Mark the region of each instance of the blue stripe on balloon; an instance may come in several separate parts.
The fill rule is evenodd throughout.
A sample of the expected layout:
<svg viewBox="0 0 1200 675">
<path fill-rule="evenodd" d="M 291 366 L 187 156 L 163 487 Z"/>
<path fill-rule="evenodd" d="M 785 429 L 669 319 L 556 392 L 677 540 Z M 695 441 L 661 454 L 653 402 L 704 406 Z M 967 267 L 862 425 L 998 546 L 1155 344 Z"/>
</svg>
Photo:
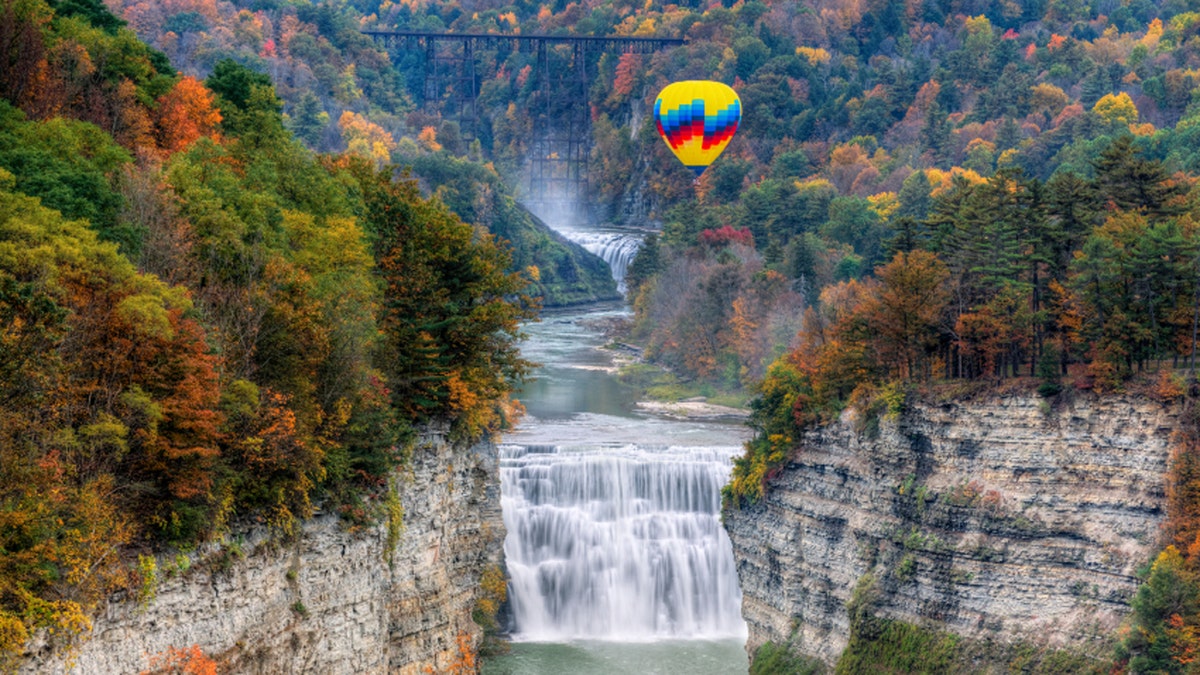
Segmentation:
<svg viewBox="0 0 1200 675">
<path fill-rule="evenodd" d="M 682 104 L 673 109 L 664 111 L 662 99 L 655 99 L 655 117 L 662 126 L 672 144 L 681 141 L 682 130 L 686 128 L 690 132 L 694 122 L 703 119 L 703 137 L 710 138 L 727 132 L 732 128 L 736 128 L 740 119 L 741 109 L 740 102 L 735 100 L 724 109 L 716 111 L 714 115 L 706 115 L 704 102 L 701 98 Z"/>
</svg>

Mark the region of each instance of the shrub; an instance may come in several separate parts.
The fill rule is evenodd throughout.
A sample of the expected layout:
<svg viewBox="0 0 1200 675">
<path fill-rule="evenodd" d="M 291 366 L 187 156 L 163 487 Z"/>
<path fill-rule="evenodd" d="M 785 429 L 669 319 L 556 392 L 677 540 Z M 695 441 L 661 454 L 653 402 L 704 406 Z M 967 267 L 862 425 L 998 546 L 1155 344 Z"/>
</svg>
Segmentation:
<svg viewBox="0 0 1200 675">
<path fill-rule="evenodd" d="M 769 641 L 760 646 L 754 653 L 749 673 L 753 675 L 820 675 L 826 672 L 826 666 L 818 660 L 794 654 L 787 645 L 778 645 Z"/>
</svg>

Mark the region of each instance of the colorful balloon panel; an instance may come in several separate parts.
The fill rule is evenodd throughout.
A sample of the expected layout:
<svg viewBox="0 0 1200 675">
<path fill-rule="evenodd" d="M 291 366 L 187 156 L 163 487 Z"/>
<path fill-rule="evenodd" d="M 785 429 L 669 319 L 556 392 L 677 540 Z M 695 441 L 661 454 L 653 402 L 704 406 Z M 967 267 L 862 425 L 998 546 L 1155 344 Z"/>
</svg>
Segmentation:
<svg viewBox="0 0 1200 675">
<path fill-rule="evenodd" d="M 741 114 L 740 100 L 732 88 L 722 83 L 710 81 L 682 81 L 670 84 L 660 93 L 655 103 L 655 118 L 659 134 L 683 164 L 694 171 L 697 177 L 722 153 L 737 129 Z"/>
</svg>

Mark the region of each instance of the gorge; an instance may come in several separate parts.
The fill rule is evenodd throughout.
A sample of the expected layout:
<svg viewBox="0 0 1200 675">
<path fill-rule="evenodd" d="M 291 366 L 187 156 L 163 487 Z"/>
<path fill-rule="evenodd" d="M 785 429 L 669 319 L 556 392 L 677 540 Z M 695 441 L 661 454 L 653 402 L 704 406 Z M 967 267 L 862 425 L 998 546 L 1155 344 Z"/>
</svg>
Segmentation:
<svg viewBox="0 0 1200 675">
<path fill-rule="evenodd" d="M 355 532 L 328 513 L 307 522 L 293 542 L 253 528 L 192 554 L 159 558 L 153 587 L 141 597 L 114 597 L 78 650 L 59 649 L 44 639 L 31 645 L 22 672 L 140 672 L 154 655 L 194 643 L 235 673 L 447 671 L 481 634 L 471 615 L 480 604 L 484 573 L 507 569 L 512 653 L 485 661 L 484 672 L 494 675 L 625 672 L 723 674 L 744 671 L 749 655 L 768 642 L 835 664 L 867 615 L 951 633 L 985 645 L 999 662 L 1015 643 L 1103 658 L 1139 584 L 1136 572 L 1160 546 L 1159 528 L 1165 517 L 1166 476 L 1179 410 L 1144 398 L 1069 392 L 1048 400 L 1028 394 L 989 394 L 941 403 L 912 398 L 898 415 L 874 418 L 852 406 L 835 422 L 810 432 L 758 502 L 721 510 L 720 491 L 750 431 L 735 420 L 672 420 L 638 412 L 635 391 L 619 382 L 603 325 L 628 316 L 621 306 L 550 312 L 528 328 L 522 354 L 542 365 L 520 394 L 529 414 L 497 444 L 456 447 L 437 433 L 426 434 L 394 482 L 402 520 Z M 593 237 L 617 264 L 628 251 L 617 235 Z"/>
<path fill-rule="evenodd" d="M 596 326 L 625 311 L 615 308 L 546 316 L 541 324 L 531 326 L 524 353 L 543 365 L 521 395 L 529 415 L 501 446 L 501 470 L 513 638 L 512 653 L 485 662 L 485 672 L 497 674 L 646 672 L 720 674 L 745 671 L 744 630 L 731 547 L 718 519 L 720 486 L 728 479 L 731 457 L 738 453 L 746 432 L 737 424 L 718 421 L 677 421 L 636 413 L 635 392 L 613 377 L 612 352 L 601 349 L 606 339 Z"/>
<path fill-rule="evenodd" d="M 1200 322 L 1200 14 L 1186 3 L 893 3 L 870 7 L 751 1 L 712 4 L 385 2 L 381 0 L 15 0 L 0 11 L 0 318 L 0 672 L 143 673 L 169 670 L 180 652 L 228 673 L 674 674 L 754 673 L 1183 672 L 1200 656 L 1200 439 L 1195 362 Z M 695 77 L 732 86 L 746 106 L 727 152 L 698 178 L 662 142 L 660 92 Z M 531 195 L 567 181 L 597 229 L 562 226 L 574 216 L 533 213 Z M 737 417 L 686 417 L 756 392 L 750 429 Z M 586 42 L 659 42 L 653 53 L 588 53 Z M 615 365 L 634 352 L 647 357 L 626 379 L 654 382 L 655 395 L 624 386 Z M 374 30 L 426 34 L 423 51 L 372 41 Z M 537 35 L 569 42 L 533 50 L 508 47 Z M 512 653 L 476 660 L 500 632 Z M 656 242 L 633 264 L 638 237 L 653 230 Z M 632 338 L 605 330 L 632 321 Z"/>
<path fill-rule="evenodd" d="M 325 514 L 306 522 L 294 540 L 280 540 L 263 527 L 246 530 L 224 542 L 185 556 L 164 556 L 157 562 L 159 581 L 146 597 L 114 598 L 94 621 L 92 633 L 79 645 L 70 649 L 43 639 L 30 646 L 20 673 L 138 673 L 150 671 L 155 659 L 194 644 L 219 662 L 221 673 L 399 673 L 412 675 L 446 671 L 462 657 L 459 636 L 466 636 L 466 647 L 476 644 L 480 630 L 471 617 L 481 596 L 480 579 L 488 568 L 499 569 L 503 536 L 494 446 L 486 442 L 467 449 L 446 442 L 439 433 L 427 433 L 418 441 L 411 467 L 397 475 L 395 483 L 403 525 L 389 536 L 388 522 L 359 532 L 348 531 L 336 514 Z"/>
<path fill-rule="evenodd" d="M 1152 559 L 1162 545 L 1160 527 L 1165 517 L 1165 479 L 1178 413 L 1175 407 L 1130 397 L 1077 394 L 1050 405 L 1034 395 L 989 395 L 966 401 L 913 404 L 894 420 L 881 420 L 876 436 L 862 431 L 864 421 L 850 411 L 840 421 L 811 432 L 757 504 L 727 509 L 723 515 L 737 557 L 751 652 L 769 641 L 834 664 L 852 637 L 856 612 L 951 633 L 987 646 L 979 670 L 991 659 L 1003 665 L 1016 644 L 1035 650 L 1059 648 L 1099 660 L 1111 659 L 1111 642 L 1139 584 L 1136 571 Z"/>
<path fill-rule="evenodd" d="M 507 568 L 512 652 L 483 662 L 488 674 L 679 672 L 722 674 L 745 671 L 747 657 L 768 641 L 834 665 L 855 633 L 855 612 L 956 634 L 985 645 L 999 661 L 1014 643 L 1103 657 L 1138 585 L 1135 572 L 1157 549 L 1165 508 L 1165 478 L 1178 410 L 1143 398 L 1064 394 L 1052 404 L 1031 395 L 988 395 L 944 404 L 915 400 L 896 418 L 871 419 L 855 409 L 808 435 L 759 502 L 721 511 L 719 493 L 749 431 L 733 420 L 673 421 L 636 411 L 635 392 L 618 382 L 600 325 L 627 315 L 621 306 L 597 307 L 549 314 L 528 328 L 523 354 L 542 365 L 520 395 L 529 415 L 499 443 L 457 448 L 434 434 L 424 436 L 411 468 L 397 478 L 404 523 L 389 567 L 387 522 L 366 532 L 348 532 L 331 513 L 307 523 L 297 541 L 280 543 L 257 531 L 189 556 L 187 565 L 165 558 L 153 597 L 117 599 L 97 620 L 92 636 L 74 653 L 36 644 L 22 672 L 135 672 L 170 647 L 195 643 L 235 672 L 440 672 L 459 659 L 459 635 L 475 645 L 480 628 L 471 620 L 485 570 Z M 622 251 L 609 236 L 606 250 Z"/>
</svg>

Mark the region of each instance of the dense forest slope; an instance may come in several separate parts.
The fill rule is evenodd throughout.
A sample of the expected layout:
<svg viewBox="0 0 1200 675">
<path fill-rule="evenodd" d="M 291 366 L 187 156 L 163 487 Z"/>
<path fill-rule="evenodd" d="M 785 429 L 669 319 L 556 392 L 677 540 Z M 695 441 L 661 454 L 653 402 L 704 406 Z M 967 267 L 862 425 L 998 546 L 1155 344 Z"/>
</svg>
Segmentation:
<svg viewBox="0 0 1200 675">
<path fill-rule="evenodd" d="M 732 507 L 770 500 L 771 478 L 803 452 L 805 436 L 855 409 L 900 414 L 913 389 L 969 391 L 1027 377 L 1053 411 L 1064 397 L 1134 390 L 1182 405 L 1176 461 L 1169 465 L 1164 548 L 1146 574 L 1114 661 L 1139 672 L 1181 672 L 1200 649 L 1200 462 L 1192 399 L 1200 302 L 1199 126 L 1200 8 L 1188 0 L 885 1 L 726 1 L 700 5 L 629 1 L 287 0 L 113 0 L 112 7 L 157 49 L 148 49 L 96 0 L 11 0 L 0 23 L 0 133 L 0 215 L 10 241 L 0 289 L 13 331 L 5 333 L 3 451 L 8 551 L 0 618 L 9 647 L 39 626 L 81 627 L 78 610 L 130 577 L 90 575 L 93 561 L 112 557 L 112 542 L 157 537 L 186 542 L 218 533 L 233 514 L 256 513 L 286 530 L 318 498 L 334 499 L 351 521 L 372 511 L 361 490 L 377 487 L 410 424 L 448 414 L 463 437 L 503 423 L 494 404 L 524 371 L 512 340 L 527 309 L 520 297 L 545 264 L 511 258 L 443 205 L 484 220 L 505 210 L 476 186 L 429 201 L 441 180 L 392 183 L 386 161 L 472 162 L 515 186 L 535 141 L 565 120 L 533 124 L 545 101 L 532 52 L 477 53 L 479 127 L 470 141 L 441 100 L 423 100 L 420 52 L 384 53 L 360 28 L 683 37 L 686 45 L 656 54 L 598 56 L 587 99 L 594 207 L 617 220 L 629 214 L 661 224 L 627 278 L 646 354 L 691 382 L 755 390 L 752 440 L 725 495 Z M 738 135 L 697 185 L 657 137 L 649 110 L 663 85 L 682 78 L 720 79 L 737 89 L 745 110 Z M 565 66 L 570 50 L 548 52 L 552 70 Z M 316 158 L 287 134 L 316 149 L 347 154 Z M 165 56 L 187 65 L 189 77 L 175 75 Z"/>
<path fill-rule="evenodd" d="M 351 155 L 314 155 L 289 132 L 270 78 L 224 59 L 205 81 L 177 74 L 163 54 L 144 45 L 98 0 L 12 0 L 0 4 L 0 667 L 13 668 L 29 647 L 67 649 L 91 630 L 95 612 L 120 593 L 152 598 L 158 579 L 154 555 L 216 545 L 235 551 L 237 534 L 256 524 L 270 533 L 267 549 L 294 541 L 316 510 L 335 515 L 345 541 L 386 528 L 389 549 L 404 530 L 405 485 L 395 473 L 403 467 L 422 467 L 431 446 L 416 444 L 417 429 L 445 424 L 450 441 L 464 446 L 510 422 L 509 394 L 530 367 L 518 354 L 519 324 L 536 316 L 529 273 L 514 273 L 510 252 L 482 229 L 463 221 L 391 166 Z M 455 580 L 455 613 L 462 614 L 481 570 L 467 566 Z M 471 628 L 462 648 L 469 653 L 479 640 Z M 467 537 L 486 549 L 486 537 Z"/>
<path fill-rule="evenodd" d="M 1039 396 L 982 396 L 963 402 L 915 402 L 864 434 L 868 422 L 855 410 L 805 436 L 799 452 L 769 481 L 766 495 L 753 505 L 725 510 L 724 521 L 735 547 L 752 652 L 768 641 L 837 665 L 837 672 L 1014 672 L 1109 672 L 1119 628 L 1140 584 L 1136 571 L 1152 557 L 1167 513 L 1166 476 L 1180 407 L 1131 397 L 1075 396 L 1046 407 Z"/>
<path fill-rule="evenodd" d="M 610 271 L 594 255 L 553 232 L 514 201 L 512 189 L 485 160 L 483 147 L 463 141 L 454 122 L 439 131 L 439 123 L 414 103 L 410 91 L 421 92 L 421 64 L 395 59 L 359 31 L 363 21 L 352 4 L 297 2 L 225 2 L 178 0 L 167 2 L 109 2 L 144 40 L 164 51 L 183 73 L 204 79 L 226 57 L 269 76 L 284 105 L 286 125 L 313 150 L 346 152 L 382 163 L 391 162 L 411 168 L 426 194 L 438 194 L 462 220 L 481 226 L 511 245 L 515 269 L 538 268 L 531 292 L 547 307 L 619 299 Z"/>
</svg>

